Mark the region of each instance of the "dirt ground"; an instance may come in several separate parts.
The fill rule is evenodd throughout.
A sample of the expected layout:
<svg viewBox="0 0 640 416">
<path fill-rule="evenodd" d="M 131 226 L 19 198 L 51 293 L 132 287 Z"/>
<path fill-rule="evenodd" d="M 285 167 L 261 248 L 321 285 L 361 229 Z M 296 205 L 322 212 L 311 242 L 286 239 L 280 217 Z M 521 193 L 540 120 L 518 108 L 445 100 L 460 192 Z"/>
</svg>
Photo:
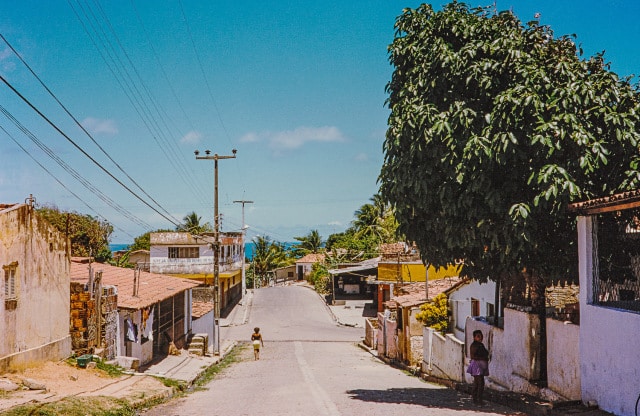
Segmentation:
<svg viewBox="0 0 640 416">
<path fill-rule="evenodd" d="M 76 395 L 87 392 L 91 392 L 118 381 L 120 377 L 111 377 L 99 369 L 86 369 L 75 367 L 63 361 L 42 363 L 32 367 L 26 368 L 18 372 L 0 375 L 0 378 L 8 379 L 21 386 L 23 379 L 28 378 L 44 385 L 47 390 L 29 390 L 19 389 L 12 392 L 2 393 L 0 404 L 0 411 L 4 410 L 19 404 L 34 400 L 40 402 L 56 401 L 68 396 Z"/>
</svg>

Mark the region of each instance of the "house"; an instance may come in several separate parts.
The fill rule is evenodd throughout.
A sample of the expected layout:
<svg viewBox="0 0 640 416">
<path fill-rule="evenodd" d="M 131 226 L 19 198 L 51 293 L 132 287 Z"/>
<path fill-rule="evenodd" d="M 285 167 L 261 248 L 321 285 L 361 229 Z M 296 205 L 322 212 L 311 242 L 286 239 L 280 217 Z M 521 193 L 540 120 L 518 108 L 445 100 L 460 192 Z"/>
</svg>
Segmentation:
<svg viewBox="0 0 640 416">
<path fill-rule="evenodd" d="M 458 276 L 454 276 L 426 282 L 416 282 L 400 285 L 396 289 L 396 295 L 383 304 L 386 309 L 384 313 L 378 313 L 378 353 L 393 359 L 397 359 L 408 364 L 420 366 L 423 360 L 423 324 L 416 319 L 416 315 L 420 312 L 420 306 L 431 301 L 438 295 L 445 292 L 462 280 Z"/>
<path fill-rule="evenodd" d="M 332 280 L 331 289 L 331 296 L 334 303 L 336 300 L 359 299 L 370 299 L 377 300 L 373 295 L 372 287 L 376 287 L 368 283 L 377 279 L 378 264 L 380 257 L 368 259 L 358 263 L 341 264 L 335 269 L 328 270 Z"/>
<path fill-rule="evenodd" d="M 447 277 L 453 277 L 458 276 L 459 272 L 458 266 L 454 265 L 437 269 L 432 266 L 426 267 L 416 247 L 402 242 L 397 243 L 383 244 L 379 248 L 381 256 L 378 262 L 377 279 L 373 280 L 368 280 L 370 284 L 375 286 L 373 289 L 375 302 L 378 312 L 382 312 L 384 307 L 384 302 L 389 301 L 394 295 L 395 286 L 399 284 L 418 282 L 422 282 L 441 279 Z"/>
<path fill-rule="evenodd" d="M 295 261 L 295 263 L 297 274 L 296 273 L 297 280 L 304 280 L 308 278 L 312 270 L 313 265 L 317 263 L 323 263 L 325 259 L 325 255 L 316 253 L 310 253 Z"/>
<path fill-rule="evenodd" d="M 142 250 L 136 250 L 129 253 L 129 257 L 128 262 L 146 271 L 150 271 L 150 251 L 141 249 Z"/>
<path fill-rule="evenodd" d="M 211 232 L 200 236 L 184 232 L 159 232 L 150 234 L 150 269 L 151 273 L 166 274 L 198 281 L 205 285 L 214 285 L 214 253 L 215 237 Z M 220 309 L 223 313 L 233 307 L 242 298 L 242 273 L 244 250 L 244 234 L 240 232 L 222 232 L 220 236 L 220 246 L 218 255 L 220 298 Z"/>
<path fill-rule="evenodd" d="M 584 403 L 595 402 L 604 410 L 623 416 L 632 416 L 638 413 L 640 369 L 638 362 L 638 343 L 635 338 L 640 332 L 640 237 L 638 226 L 638 209 L 640 205 L 640 190 L 629 192 L 570 205 L 569 209 L 578 215 L 578 237 L 580 290 L 579 297 L 580 320 L 579 331 L 579 363 L 581 386 L 581 399 Z"/>
<path fill-rule="evenodd" d="M 199 286 L 199 282 L 135 269 L 122 268 L 100 263 L 90 263 L 88 258 L 73 258 L 71 262 L 71 281 L 88 285 L 93 281 L 99 280 L 103 286 L 114 286 L 117 292 L 117 307 L 118 315 L 116 324 L 117 328 L 117 356 L 133 357 L 139 360 L 139 364 L 143 365 L 151 361 L 155 355 L 167 355 L 169 343 L 173 342 L 179 349 L 184 347 L 191 333 L 192 289 Z"/>
<path fill-rule="evenodd" d="M 496 309 L 496 283 L 491 281 L 483 283 L 468 279 L 464 279 L 454 286 L 445 292 L 447 296 L 451 313 L 450 320 L 450 330 L 453 335 L 461 341 L 465 341 L 465 326 L 467 317 L 494 317 Z"/>
<path fill-rule="evenodd" d="M 296 265 L 289 265 L 283 267 L 277 268 L 269 272 L 272 276 L 272 279 L 275 284 L 283 283 L 288 281 L 292 281 L 296 280 L 295 273 L 296 269 Z"/>
<path fill-rule="evenodd" d="M 71 352 L 71 340 L 68 320 L 70 304 L 69 265 L 69 252 L 70 248 L 68 239 L 37 214 L 33 198 L 29 198 L 25 204 L 0 204 L 0 263 L 2 267 L 0 316 L 0 373 L 38 361 L 59 360 L 68 357 Z"/>
</svg>

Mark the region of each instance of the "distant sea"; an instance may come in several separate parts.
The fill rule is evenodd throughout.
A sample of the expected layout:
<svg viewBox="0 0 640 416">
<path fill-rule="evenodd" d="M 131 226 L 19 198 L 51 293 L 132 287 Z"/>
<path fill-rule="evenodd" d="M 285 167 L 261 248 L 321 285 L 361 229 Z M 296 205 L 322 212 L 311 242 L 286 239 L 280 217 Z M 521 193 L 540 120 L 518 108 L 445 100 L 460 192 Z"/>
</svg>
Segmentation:
<svg viewBox="0 0 640 416">
<path fill-rule="evenodd" d="M 255 246 L 253 242 L 246 242 L 245 245 L 245 251 L 246 257 L 250 260 L 253 258 Z M 130 244 L 109 244 L 109 249 L 113 252 L 123 250 L 127 250 Z M 286 242 L 284 244 L 287 249 L 294 245 L 299 243 Z"/>
<path fill-rule="evenodd" d="M 131 245 L 129 244 L 109 244 L 109 249 L 113 252 L 124 250 L 128 250 L 126 249 Z"/>
</svg>

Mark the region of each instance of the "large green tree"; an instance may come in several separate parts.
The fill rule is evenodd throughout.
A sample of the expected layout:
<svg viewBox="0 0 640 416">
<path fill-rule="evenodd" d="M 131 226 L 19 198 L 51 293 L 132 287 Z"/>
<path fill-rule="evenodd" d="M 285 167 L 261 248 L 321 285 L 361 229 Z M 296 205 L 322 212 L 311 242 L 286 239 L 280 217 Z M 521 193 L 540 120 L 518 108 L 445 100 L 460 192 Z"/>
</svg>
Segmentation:
<svg viewBox="0 0 640 416">
<path fill-rule="evenodd" d="M 62 211 L 53 206 L 44 206 L 37 210 L 40 215 L 47 219 L 48 222 L 71 240 L 71 256 L 93 256 L 97 261 L 102 262 L 109 260 L 111 257 L 111 252 L 109 249 L 109 239 L 113 231 L 113 227 L 108 221 L 97 218 L 90 215 L 73 212 Z"/>
<path fill-rule="evenodd" d="M 425 4 L 416 9 L 407 9 L 396 20 L 396 35 L 388 51 L 394 73 L 387 86 L 390 114 L 384 148 L 385 158 L 379 179 L 383 198 L 392 204 L 402 233 L 416 242 L 425 261 L 440 267 L 455 259 L 464 259 L 461 274 L 481 281 L 528 282 L 533 306 L 539 306 L 547 281 L 576 278 L 577 261 L 575 218 L 565 211 L 569 202 L 613 193 L 638 186 L 640 110 L 637 87 L 613 74 L 601 54 L 585 59 L 571 36 L 554 37 L 552 30 L 535 20 L 524 24 L 510 12 L 494 13 L 491 8 L 472 8 L 454 1 L 438 11 Z"/>
</svg>

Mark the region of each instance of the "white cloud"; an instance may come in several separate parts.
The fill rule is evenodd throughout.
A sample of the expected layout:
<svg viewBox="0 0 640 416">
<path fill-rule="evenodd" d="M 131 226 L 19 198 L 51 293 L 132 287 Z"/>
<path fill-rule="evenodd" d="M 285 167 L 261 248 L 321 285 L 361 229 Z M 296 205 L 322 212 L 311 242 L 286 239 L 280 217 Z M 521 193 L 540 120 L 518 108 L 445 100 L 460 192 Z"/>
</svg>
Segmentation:
<svg viewBox="0 0 640 416">
<path fill-rule="evenodd" d="M 327 225 L 332 226 L 342 226 L 342 223 L 339 221 L 332 221 L 327 224 Z"/>
<path fill-rule="evenodd" d="M 331 126 L 323 127 L 299 127 L 294 130 L 278 132 L 273 134 L 269 137 L 269 144 L 271 148 L 278 150 L 288 150 L 298 148 L 309 142 L 336 142 L 343 141 L 344 137 L 342 133 L 338 128 Z"/>
<path fill-rule="evenodd" d="M 0 61 L 2 61 L 9 57 L 12 53 L 10 49 L 8 48 L 3 49 L 5 50 L 0 51 Z"/>
<path fill-rule="evenodd" d="M 196 131 L 189 131 L 188 133 L 183 136 L 180 140 L 180 143 L 192 144 L 196 144 L 199 143 L 201 138 L 202 138 L 202 134 L 200 132 Z"/>
<path fill-rule="evenodd" d="M 369 156 L 365 153 L 359 153 L 354 157 L 355 161 L 362 162 L 367 161 L 369 160 Z"/>
<path fill-rule="evenodd" d="M 297 149 L 308 143 L 315 142 L 325 143 L 334 142 L 342 142 L 346 139 L 342 132 L 336 127 L 331 126 L 319 127 L 310 127 L 302 126 L 293 130 L 289 130 L 273 132 L 272 131 L 256 132 L 247 132 L 244 136 L 240 137 L 239 141 L 245 143 L 266 142 L 275 155 L 280 155 L 285 151 Z"/>
<path fill-rule="evenodd" d="M 256 142 L 260 141 L 260 138 L 257 133 L 251 132 L 249 132 L 240 138 L 239 141 L 243 143 L 249 143 Z"/>
<path fill-rule="evenodd" d="M 114 120 L 108 119 L 99 119 L 91 117 L 87 117 L 80 123 L 83 127 L 93 134 L 101 134 L 114 135 L 119 132 L 118 128 Z"/>
</svg>

